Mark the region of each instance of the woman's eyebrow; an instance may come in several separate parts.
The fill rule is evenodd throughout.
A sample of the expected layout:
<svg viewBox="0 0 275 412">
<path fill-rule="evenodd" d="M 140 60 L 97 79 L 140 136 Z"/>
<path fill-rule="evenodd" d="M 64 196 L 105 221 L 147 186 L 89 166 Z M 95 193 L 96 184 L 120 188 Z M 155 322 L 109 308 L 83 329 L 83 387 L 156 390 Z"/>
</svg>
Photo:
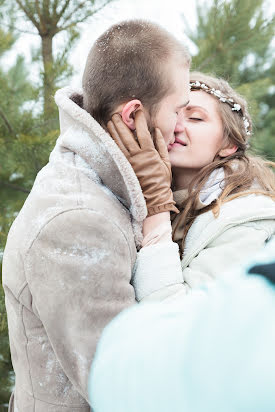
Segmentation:
<svg viewBox="0 0 275 412">
<path fill-rule="evenodd" d="M 189 100 L 186 101 L 186 102 L 178 106 L 177 109 L 180 109 L 185 107 L 189 104 Z"/>
<path fill-rule="evenodd" d="M 186 110 L 192 110 L 197 109 L 205 111 L 207 113 L 209 113 L 207 109 L 201 106 L 196 105 L 190 106 L 192 105 L 188 105 L 186 108 Z"/>
</svg>

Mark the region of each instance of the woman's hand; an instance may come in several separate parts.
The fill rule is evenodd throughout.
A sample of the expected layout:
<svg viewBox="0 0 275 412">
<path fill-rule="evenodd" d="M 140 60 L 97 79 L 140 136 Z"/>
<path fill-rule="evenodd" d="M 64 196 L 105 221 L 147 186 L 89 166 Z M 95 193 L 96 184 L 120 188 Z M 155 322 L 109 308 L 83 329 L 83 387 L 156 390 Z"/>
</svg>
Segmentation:
<svg viewBox="0 0 275 412">
<path fill-rule="evenodd" d="M 111 121 L 108 122 L 107 127 L 109 132 L 114 140 L 130 163 L 133 168 L 141 186 L 146 203 L 148 212 L 148 216 L 167 211 L 179 212 L 175 205 L 171 188 L 171 182 L 172 178 L 171 167 L 165 142 L 159 129 L 155 129 L 153 139 L 148 129 L 146 119 L 143 112 L 140 110 L 136 112 L 135 119 L 137 139 L 130 130 L 123 122 L 119 114 L 114 114 Z"/>
</svg>

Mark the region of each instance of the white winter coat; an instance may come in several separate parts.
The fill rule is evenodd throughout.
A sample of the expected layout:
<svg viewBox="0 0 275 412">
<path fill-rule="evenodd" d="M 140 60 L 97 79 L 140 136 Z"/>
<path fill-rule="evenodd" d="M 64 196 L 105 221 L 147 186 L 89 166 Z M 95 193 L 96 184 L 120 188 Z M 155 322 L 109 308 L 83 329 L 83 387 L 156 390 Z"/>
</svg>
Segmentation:
<svg viewBox="0 0 275 412">
<path fill-rule="evenodd" d="M 138 181 L 130 164 L 111 138 L 91 116 L 70 98 L 77 92 L 69 87 L 56 92 L 56 102 L 59 108 L 61 132 L 48 164 L 39 172 L 30 194 L 10 230 L 3 258 L 3 285 L 5 290 L 12 361 L 16 377 L 14 394 L 11 398 L 9 412 L 89 412 L 90 408 L 87 388 L 90 367 L 100 335 L 103 329 L 120 311 L 136 303 L 134 290 L 130 283 L 132 271 L 136 257 L 136 248 L 142 241 L 142 222 L 147 213 L 145 201 Z"/>
<path fill-rule="evenodd" d="M 212 211 L 207 212 L 197 217 L 191 227 L 186 238 L 183 260 L 180 261 L 177 244 L 173 242 L 161 243 L 143 248 L 138 254 L 133 282 L 138 300 L 161 300 L 176 296 L 174 294 L 185 295 L 192 289 L 202 287 L 217 278 L 223 273 L 234 268 L 254 255 L 268 241 L 275 235 L 275 203 L 271 198 L 261 195 L 251 194 L 246 196 L 237 198 L 222 205 L 219 216 L 215 218 Z M 181 275 L 181 282 L 178 281 Z"/>
</svg>

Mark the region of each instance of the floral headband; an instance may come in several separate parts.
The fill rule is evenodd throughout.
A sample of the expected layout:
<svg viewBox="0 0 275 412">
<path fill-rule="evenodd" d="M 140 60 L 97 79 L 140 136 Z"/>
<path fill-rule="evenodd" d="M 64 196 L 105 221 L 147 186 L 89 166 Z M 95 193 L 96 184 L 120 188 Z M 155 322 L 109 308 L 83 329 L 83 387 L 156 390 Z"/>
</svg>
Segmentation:
<svg viewBox="0 0 275 412">
<path fill-rule="evenodd" d="M 229 104 L 232 109 L 232 111 L 236 111 L 241 113 L 244 124 L 245 131 L 248 136 L 252 134 L 250 133 L 249 128 L 250 124 L 248 120 L 244 115 L 243 117 L 242 109 L 240 105 L 234 102 L 234 100 L 223 95 L 221 91 L 213 88 L 208 87 L 207 85 L 198 81 L 194 81 L 196 82 L 190 82 L 190 90 L 198 90 L 200 89 L 206 92 L 215 96 L 222 102 Z"/>
</svg>

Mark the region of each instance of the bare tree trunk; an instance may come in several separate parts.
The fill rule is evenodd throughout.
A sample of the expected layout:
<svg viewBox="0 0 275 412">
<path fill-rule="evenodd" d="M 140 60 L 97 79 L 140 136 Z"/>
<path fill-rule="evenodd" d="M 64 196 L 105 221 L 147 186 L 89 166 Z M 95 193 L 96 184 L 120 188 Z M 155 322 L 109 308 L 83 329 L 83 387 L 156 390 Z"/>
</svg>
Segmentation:
<svg viewBox="0 0 275 412">
<path fill-rule="evenodd" d="M 53 53 L 52 48 L 53 36 L 49 34 L 41 36 L 42 46 L 42 53 L 44 73 L 43 74 L 43 89 L 44 111 L 44 117 L 49 118 L 53 113 L 55 107 L 53 94 L 54 96 L 55 83 L 54 85 L 53 62 Z"/>
</svg>

